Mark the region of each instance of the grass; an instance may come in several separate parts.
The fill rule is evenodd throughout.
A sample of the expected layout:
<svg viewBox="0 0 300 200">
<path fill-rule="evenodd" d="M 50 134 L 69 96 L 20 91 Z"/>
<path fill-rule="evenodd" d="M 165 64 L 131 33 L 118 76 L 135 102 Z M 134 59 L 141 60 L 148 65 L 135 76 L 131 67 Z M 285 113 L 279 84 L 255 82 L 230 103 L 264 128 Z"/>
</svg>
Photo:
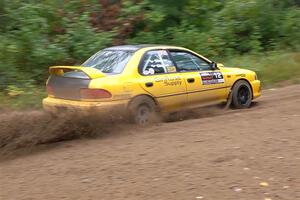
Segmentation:
<svg viewBox="0 0 300 200">
<path fill-rule="evenodd" d="M 15 110 L 34 109 L 40 109 L 42 106 L 42 99 L 47 96 L 46 95 L 45 89 L 42 87 L 33 87 L 35 88 L 30 87 L 32 88 L 19 89 L 18 92 L 6 92 L 6 94 L 2 93 L 0 93 L 0 110 Z"/>
<path fill-rule="evenodd" d="M 284 85 L 291 84 L 300 83 L 300 52 L 287 53 L 273 52 L 269 52 L 263 55 L 256 55 L 234 56 L 230 58 L 225 59 L 225 66 L 235 67 L 239 67 L 253 70 L 257 72 L 259 78 L 262 82 L 264 87 L 274 87 L 280 85 Z M 46 95 L 45 88 L 41 86 L 32 86 L 24 88 L 19 88 L 13 87 L 6 91 L 6 94 L 0 92 L 0 110 L 4 110 L 37 109 L 42 107 L 41 101 Z"/>
<path fill-rule="evenodd" d="M 300 52 L 288 53 L 273 52 L 262 55 L 250 55 L 234 57 L 230 59 L 226 59 L 224 63 L 226 67 L 227 66 L 239 67 L 253 70 L 258 73 L 258 77 L 262 82 L 265 87 L 273 87 L 278 85 L 287 84 L 291 84 L 300 83 Z"/>
</svg>

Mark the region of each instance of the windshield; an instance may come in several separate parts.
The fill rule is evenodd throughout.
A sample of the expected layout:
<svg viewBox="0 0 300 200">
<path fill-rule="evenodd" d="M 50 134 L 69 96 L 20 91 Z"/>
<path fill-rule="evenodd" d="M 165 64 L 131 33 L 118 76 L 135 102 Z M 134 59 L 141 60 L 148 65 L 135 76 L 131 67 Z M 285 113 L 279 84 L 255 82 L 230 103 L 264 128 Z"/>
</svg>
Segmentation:
<svg viewBox="0 0 300 200">
<path fill-rule="evenodd" d="M 95 54 L 82 64 L 82 66 L 95 68 L 99 70 L 104 73 L 121 73 L 131 57 L 133 53 L 132 51 L 116 50 L 103 50 L 101 51 L 100 51 Z"/>
</svg>

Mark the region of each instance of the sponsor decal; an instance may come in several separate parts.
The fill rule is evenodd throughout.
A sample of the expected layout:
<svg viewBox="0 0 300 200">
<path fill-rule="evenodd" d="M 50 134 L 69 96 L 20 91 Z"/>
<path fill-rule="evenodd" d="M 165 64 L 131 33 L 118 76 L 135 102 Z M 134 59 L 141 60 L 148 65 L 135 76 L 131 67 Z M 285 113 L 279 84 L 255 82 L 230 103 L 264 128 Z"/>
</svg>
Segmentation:
<svg viewBox="0 0 300 200">
<path fill-rule="evenodd" d="M 175 86 L 183 84 L 182 83 L 182 81 L 181 80 L 177 80 L 175 81 L 164 81 L 164 85 L 167 86 Z"/>
<path fill-rule="evenodd" d="M 166 77 L 168 76 L 164 77 L 155 78 L 155 82 L 163 82 L 164 86 L 175 86 L 180 85 L 182 84 L 182 80 L 179 76 L 173 77 Z"/>
<path fill-rule="evenodd" d="M 169 73 L 173 73 L 176 72 L 176 67 L 174 66 L 168 66 L 167 69 L 168 74 Z"/>
<path fill-rule="evenodd" d="M 219 84 L 224 83 L 224 78 L 221 72 L 204 72 L 200 73 L 200 74 L 203 86 L 204 85 Z"/>
</svg>

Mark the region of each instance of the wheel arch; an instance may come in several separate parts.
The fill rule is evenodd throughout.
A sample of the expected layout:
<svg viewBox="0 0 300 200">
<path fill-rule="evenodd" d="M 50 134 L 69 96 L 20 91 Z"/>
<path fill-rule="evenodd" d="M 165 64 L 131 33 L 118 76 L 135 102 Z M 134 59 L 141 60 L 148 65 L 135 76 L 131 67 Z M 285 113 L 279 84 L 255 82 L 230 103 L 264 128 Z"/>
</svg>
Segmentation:
<svg viewBox="0 0 300 200">
<path fill-rule="evenodd" d="M 152 96 L 148 94 L 140 94 L 138 95 L 137 95 L 130 99 L 130 100 L 127 105 L 127 108 L 129 108 L 129 107 L 133 101 L 137 98 L 142 97 L 146 97 L 152 100 L 155 104 L 158 110 L 160 110 L 160 108 L 159 104 L 156 99 Z"/>
<path fill-rule="evenodd" d="M 234 83 L 231 87 L 231 92 L 232 90 L 238 81 L 246 81 L 249 85 L 251 89 L 252 98 L 251 96 L 252 100 L 253 98 L 253 89 L 251 83 L 249 82 L 250 81 L 244 78 L 240 78 L 236 80 L 235 81 Z"/>
</svg>

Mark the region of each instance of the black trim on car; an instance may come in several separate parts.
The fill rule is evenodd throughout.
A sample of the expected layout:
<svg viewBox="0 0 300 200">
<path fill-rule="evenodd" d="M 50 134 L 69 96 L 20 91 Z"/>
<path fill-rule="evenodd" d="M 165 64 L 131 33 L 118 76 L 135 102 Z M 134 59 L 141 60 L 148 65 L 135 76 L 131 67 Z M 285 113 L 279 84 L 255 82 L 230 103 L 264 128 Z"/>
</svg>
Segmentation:
<svg viewBox="0 0 300 200">
<path fill-rule="evenodd" d="M 215 90 L 221 89 L 230 88 L 230 86 L 226 86 L 222 87 L 214 88 L 202 90 L 197 90 L 189 92 L 184 92 L 173 94 L 164 95 L 156 97 L 154 98 L 163 98 L 173 96 L 182 95 L 186 95 L 190 94 L 203 92 Z"/>
</svg>

